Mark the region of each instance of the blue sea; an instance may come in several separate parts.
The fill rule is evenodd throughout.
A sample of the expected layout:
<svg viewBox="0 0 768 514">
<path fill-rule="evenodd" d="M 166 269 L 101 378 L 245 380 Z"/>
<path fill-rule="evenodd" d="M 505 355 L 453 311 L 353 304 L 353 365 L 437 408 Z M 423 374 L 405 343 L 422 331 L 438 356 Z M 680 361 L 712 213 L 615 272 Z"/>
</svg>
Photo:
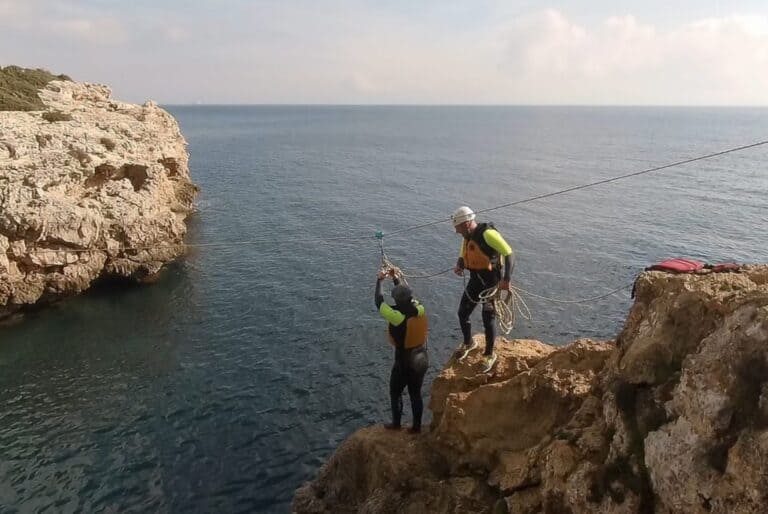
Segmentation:
<svg viewBox="0 0 768 514">
<path fill-rule="evenodd" d="M 386 236 L 408 227 L 445 219 L 463 203 L 479 210 L 767 139 L 768 110 L 743 108 L 438 107 L 171 106 L 189 143 L 191 175 L 201 189 L 197 212 L 189 221 L 190 252 L 151 286 L 109 286 L 30 314 L 22 323 L 0 329 L 0 512 L 288 512 L 293 491 L 312 476 L 344 438 L 360 427 L 388 420 L 388 374 L 393 356 L 373 304 L 373 288 L 382 253 L 373 234 L 383 230 L 386 255 L 409 274 L 433 274 L 454 265 L 460 241 L 448 222 Z M 628 284 L 647 265 L 669 257 L 684 256 L 709 261 L 766 262 L 767 242 L 768 145 L 482 214 L 481 221 L 493 221 L 517 253 L 513 283 L 534 294 L 565 300 L 593 297 Z M 613 296 L 581 304 L 556 303 L 526 296 L 532 320 L 519 319 L 511 336 L 562 344 L 578 338 L 610 339 L 620 332 L 631 301 L 627 287 Z M 431 316 L 429 383 L 460 341 L 455 312 L 464 283 L 451 273 L 410 282 Z M 482 330 L 478 311 L 473 318 L 475 331 Z"/>
</svg>

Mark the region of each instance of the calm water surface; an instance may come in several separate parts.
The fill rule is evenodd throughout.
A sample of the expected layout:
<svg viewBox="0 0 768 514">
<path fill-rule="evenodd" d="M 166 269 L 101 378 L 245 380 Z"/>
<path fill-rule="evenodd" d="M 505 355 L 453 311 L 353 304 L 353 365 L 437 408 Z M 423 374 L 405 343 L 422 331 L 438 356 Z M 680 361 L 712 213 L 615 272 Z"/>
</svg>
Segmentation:
<svg viewBox="0 0 768 514">
<path fill-rule="evenodd" d="M 294 488 L 310 478 L 341 440 L 357 428 L 386 419 L 390 354 L 371 297 L 380 254 L 372 235 L 444 218 L 461 203 L 480 209 L 763 139 L 768 135 L 768 111 L 757 109 L 408 107 L 170 107 L 189 142 L 192 178 L 202 187 L 198 213 L 190 221 L 189 243 L 259 240 L 257 244 L 195 249 L 152 286 L 97 291 L 30 316 L 25 323 L 0 331 L 0 512 L 287 512 Z M 711 261 L 765 262 L 768 242 L 766 151 L 764 147 L 487 214 L 517 251 L 516 283 L 541 295 L 568 299 L 594 296 L 629 282 L 642 267 L 669 256 L 686 256 Z M 512 335 L 562 344 L 578 337 L 612 338 L 620 329 L 630 301 L 626 291 L 593 304 L 566 305 L 528 299 L 534 320 L 519 323 Z M 455 315 L 462 286 L 461 278 L 449 276 L 411 282 L 432 316 L 430 381 L 460 338 Z M 460 242 L 446 223 L 386 239 L 388 255 L 410 273 L 431 273 L 452 266 Z M 341 235 L 356 238 L 341 242 L 324 241 Z"/>
</svg>

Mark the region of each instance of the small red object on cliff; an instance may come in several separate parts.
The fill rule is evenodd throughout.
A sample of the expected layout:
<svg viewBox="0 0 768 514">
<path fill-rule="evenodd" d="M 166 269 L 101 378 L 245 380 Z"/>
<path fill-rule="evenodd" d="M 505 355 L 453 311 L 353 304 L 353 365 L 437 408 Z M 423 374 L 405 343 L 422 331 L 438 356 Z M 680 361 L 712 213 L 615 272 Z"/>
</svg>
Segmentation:
<svg viewBox="0 0 768 514">
<path fill-rule="evenodd" d="M 674 273 L 692 273 L 704 269 L 706 265 L 704 262 L 693 260 L 678 258 L 671 259 L 668 259 L 656 264 L 650 266 L 646 268 L 646 271 L 662 271 Z"/>
</svg>

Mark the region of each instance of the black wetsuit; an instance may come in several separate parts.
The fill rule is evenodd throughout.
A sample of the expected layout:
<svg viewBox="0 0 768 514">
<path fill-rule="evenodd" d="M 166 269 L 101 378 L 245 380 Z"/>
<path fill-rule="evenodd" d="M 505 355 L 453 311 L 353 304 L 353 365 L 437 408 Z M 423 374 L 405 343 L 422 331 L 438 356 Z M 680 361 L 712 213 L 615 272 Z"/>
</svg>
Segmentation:
<svg viewBox="0 0 768 514">
<path fill-rule="evenodd" d="M 464 344 L 469 345 L 471 341 L 471 327 L 470 316 L 479 301 L 479 296 L 482 291 L 498 285 L 502 278 L 499 253 L 488 245 L 481 237 L 485 228 L 494 228 L 492 224 L 483 224 L 470 236 L 490 259 L 493 265 L 493 270 L 470 270 L 470 277 L 460 301 L 458 316 Z M 491 302 L 482 304 L 482 317 L 486 343 L 484 355 L 491 355 L 493 351 L 496 330 L 495 325 L 496 312 Z M 510 256 L 504 256 L 504 280 L 510 280 L 511 262 Z M 459 267 L 464 268 L 463 260 L 459 259 Z"/>
<path fill-rule="evenodd" d="M 470 271 L 470 277 L 460 301 L 458 312 L 459 322 L 465 344 L 471 344 L 471 325 L 470 316 L 479 301 L 479 295 L 484 290 L 497 285 L 500 281 L 501 275 L 497 269 L 492 271 Z M 495 322 L 496 312 L 491 302 L 482 304 L 482 317 L 486 343 L 484 355 L 490 355 L 493 351 L 495 336 Z"/>
<path fill-rule="evenodd" d="M 393 309 L 397 310 L 406 316 L 406 320 L 396 327 L 390 323 L 388 329 L 395 342 L 395 357 L 390 377 L 390 393 L 392 417 L 392 424 L 396 427 L 400 426 L 402 415 L 402 391 L 407 387 L 411 403 L 413 419 L 413 429 L 416 431 L 420 430 L 423 410 L 423 402 L 421 394 L 421 389 L 428 364 L 427 345 L 425 343 L 418 347 L 410 349 L 404 347 L 407 319 L 418 315 L 417 307 L 412 303 L 404 305 L 390 305 Z M 378 309 L 384 301 L 381 291 L 381 280 L 378 280 L 376 285 L 375 300 Z M 395 280 L 396 286 L 399 281 Z"/>
</svg>

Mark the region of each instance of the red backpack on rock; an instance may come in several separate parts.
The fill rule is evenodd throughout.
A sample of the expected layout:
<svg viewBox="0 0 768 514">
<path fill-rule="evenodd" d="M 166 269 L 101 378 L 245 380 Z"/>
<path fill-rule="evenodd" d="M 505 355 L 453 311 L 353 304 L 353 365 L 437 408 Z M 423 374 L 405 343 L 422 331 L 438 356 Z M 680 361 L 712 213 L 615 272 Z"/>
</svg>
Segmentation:
<svg viewBox="0 0 768 514">
<path fill-rule="evenodd" d="M 707 269 L 710 272 L 737 272 L 741 269 L 739 264 L 733 263 L 707 264 L 703 262 L 689 259 L 677 258 L 671 258 L 645 268 L 645 271 L 661 271 L 671 273 L 697 273 Z M 631 298 L 635 297 L 637 281 L 632 288 Z"/>
<path fill-rule="evenodd" d="M 693 273 L 703 269 L 707 266 L 704 262 L 693 260 L 678 258 L 671 258 L 645 268 L 646 271 L 663 271 L 673 273 Z"/>
</svg>

